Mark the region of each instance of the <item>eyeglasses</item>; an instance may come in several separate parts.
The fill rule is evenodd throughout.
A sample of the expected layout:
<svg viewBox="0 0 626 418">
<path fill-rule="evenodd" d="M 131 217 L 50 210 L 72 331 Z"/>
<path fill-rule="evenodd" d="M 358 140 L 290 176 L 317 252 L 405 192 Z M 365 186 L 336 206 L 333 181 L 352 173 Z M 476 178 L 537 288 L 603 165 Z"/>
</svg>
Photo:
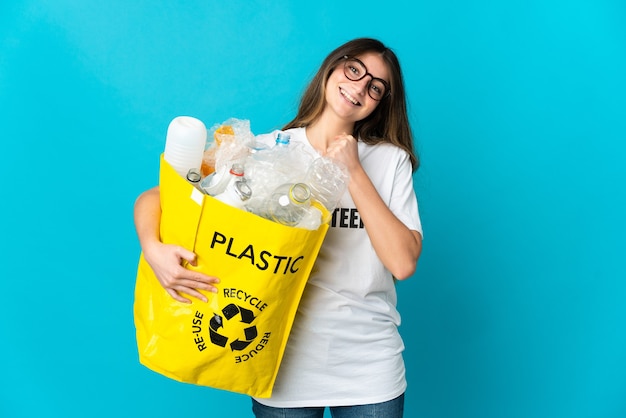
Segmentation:
<svg viewBox="0 0 626 418">
<path fill-rule="evenodd" d="M 391 91 L 388 82 L 380 78 L 375 77 L 367 71 L 367 69 L 363 62 L 356 58 L 344 56 L 345 61 L 344 66 L 344 74 L 350 81 L 358 81 L 369 75 L 371 78 L 367 86 L 368 95 L 373 99 L 377 101 L 380 101 L 390 95 Z"/>
</svg>

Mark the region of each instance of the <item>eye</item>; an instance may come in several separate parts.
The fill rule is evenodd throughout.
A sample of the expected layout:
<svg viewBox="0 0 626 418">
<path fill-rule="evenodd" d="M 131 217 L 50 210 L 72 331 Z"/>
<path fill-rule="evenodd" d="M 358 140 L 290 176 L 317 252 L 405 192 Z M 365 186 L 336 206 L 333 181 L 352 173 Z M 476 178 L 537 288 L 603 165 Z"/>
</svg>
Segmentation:
<svg viewBox="0 0 626 418">
<path fill-rule="evenodd" d="M 349 69 L 352 74 L 356 76 L 359 76 L 360 72 L 360 69 L 354 65 L 349 65 Z"/>
<path fill-rule="evenodd" d="M 376 79 L 373 79 L 370 85 L 370 92 L 373 98 L 379 99 L 383 97 L 384 96 L 386 91 L 386 87 L 383 83 Z"/>
</svg>

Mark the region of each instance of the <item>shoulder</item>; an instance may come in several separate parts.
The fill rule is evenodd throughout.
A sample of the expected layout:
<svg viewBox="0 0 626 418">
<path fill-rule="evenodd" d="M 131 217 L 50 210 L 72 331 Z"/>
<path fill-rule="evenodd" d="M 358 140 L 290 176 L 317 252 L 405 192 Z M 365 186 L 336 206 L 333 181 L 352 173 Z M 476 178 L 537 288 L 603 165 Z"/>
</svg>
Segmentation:
<svg viewBox="0 0 626 418">
<path fill-rule="evenodd" d="M 368 154 L 375 155 L 379 158 L 382 158 L 386 160 L 394 160 L 399 162 L 408 160 L 410 163 L 410 154 L 403 149 L 389 142 L 380 142 L 373 144 L 364 142 L 359 139 L 359 154 Z"/>
</svg>

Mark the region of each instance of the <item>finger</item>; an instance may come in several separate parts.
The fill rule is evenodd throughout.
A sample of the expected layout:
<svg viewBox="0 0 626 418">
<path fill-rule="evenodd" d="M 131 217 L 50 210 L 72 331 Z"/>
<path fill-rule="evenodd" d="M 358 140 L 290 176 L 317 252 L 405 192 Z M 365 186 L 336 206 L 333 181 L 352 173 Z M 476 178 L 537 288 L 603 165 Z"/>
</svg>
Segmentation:
<svg viewBox="0 0 626 418">
<path fill-rule="evenodd" d="M 180 292 L 184 293 L 201 301 L 206 303 L 208 300 L 205 295 L 204 295 L 195 289 L 193 288 L 181 287 L 176 290 L 180 293 Z"/>
<path fill-rule="evenodd" d="M 183 297 L 175 290 L 170 288 L 166 288 L 165 290 L 171 297 L 180 302 L 189 304 L 191 301 Z"/>
<path fill-rule="evenodd" d="M 209 291 L 213 293 L 217 293 L 218 289 L 213 285 L 202 282 L 191 280 L 180 280 L 176 285 L 177 289 L 185 288 L 186 289 L 199 289 Z"/>
<path fill-rule="evenodd" d="M 195 281 L 210 284 L 215 284 L 220 283 L 220 279 L 214 276 L 209 276 L 205 274 L 198 272 L 193 272 L 194 274 L 188 277 L 191 279 Z"/>
<path fill-rule="evenodd" d="M 176 270 L 173 272 L 172 276 L 177 280 L 191 280 L 199 282 L 211 284 L 215 284 L 220 282 L 219 278 L 214 276 L 210 276 L 187 266 L 177 266 Z"/>
</svg>

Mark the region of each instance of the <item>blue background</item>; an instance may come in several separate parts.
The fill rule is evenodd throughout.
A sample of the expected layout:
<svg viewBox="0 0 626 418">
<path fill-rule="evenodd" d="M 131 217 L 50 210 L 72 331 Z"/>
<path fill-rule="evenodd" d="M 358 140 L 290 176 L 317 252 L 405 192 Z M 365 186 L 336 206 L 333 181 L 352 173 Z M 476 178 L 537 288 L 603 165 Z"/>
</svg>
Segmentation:
<svg viewBox="0 0 626 418">
<path fill-rule="evenodd" d="M 163 150 L 167 125 L 177 115 L 192 115 L 211 125 L 231 117 L 250 119 L 255 134 L 275 129 L 292 117 L 302 90 L 329 50 L 356 36 L 376 36 L 394 48 L 403 63 L 412 122 L 423 163 L 415 178 L 425 232 L 424 251 L 414 278 L 398 284 L 408 371 L 406 417 L 459 418 L 626 417 L 626 302 L 624 157 L 626 150 L 626 4 L 622 0 L 430 1 L 226 1 L 12 1 L 0 2 L 0 177 L 2 184 L 0 334 L 1 338 L 0 417 L 251 416 L 248 397 L 174 382 L 138 364 L 132 314 L 134 279 L 139 250 L 132 220 L 132 206 L 138 193 L 157 183 L 159 155 Z"/>
</svg>

